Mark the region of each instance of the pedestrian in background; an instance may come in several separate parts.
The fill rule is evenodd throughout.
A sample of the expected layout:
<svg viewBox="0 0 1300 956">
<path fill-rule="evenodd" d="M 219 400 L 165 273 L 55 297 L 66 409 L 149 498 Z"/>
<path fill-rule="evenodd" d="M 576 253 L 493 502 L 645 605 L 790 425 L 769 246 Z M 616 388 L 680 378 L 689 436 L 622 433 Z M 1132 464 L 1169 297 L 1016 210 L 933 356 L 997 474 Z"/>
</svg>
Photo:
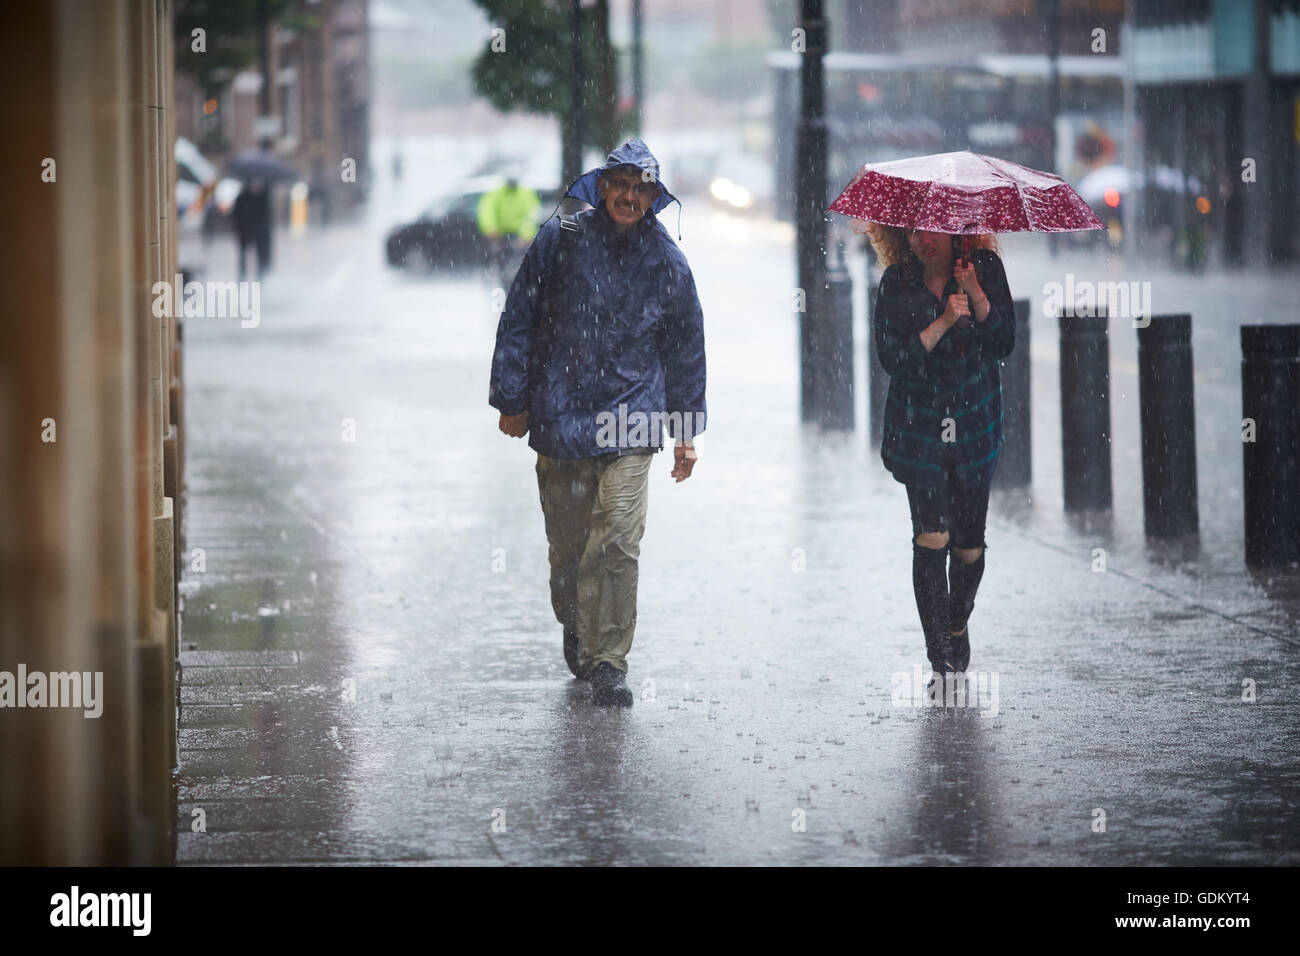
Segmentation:
<svg viewBox="0 0 1300 956">
<path fill-rule="evenodd" d="M 511 286 L 497 332 L 489 401 L 500 412 L 499 429 L 512 437 L 527 435 L 537 455 L 536 472 L 549 549 L 551 603 L 563 631 L 564 657 L 575 677 L 591 680 L 593 704 L 631 706 L 634 699 L 625 678 L 636 623 L 639 547 L 646 523 L 649 464 L 664 440 L 659 415 L 670 412 L 670 436 L 675 442 L 672 476 L 679 482 L 689 477 L 697 460 L 692 440 L 705 426 L 705 358 L 701 309 L 690 267 L 656 215 L 675 198 L 659 183 L 659 165 L 644 143 L 633 139 L 609 154 L 607 163 L 577 178 L 566 193 L 595 207 L 570 218 L 550 218 L 529 248 Z"/>
<path fill-rule="evenodd" d="M 243 186 L 233 205 L 232 217 L 238 244 L 238 272 L 241 282 L 246 278 L 248 252 L 252 249 L 256 251 L 257 275 L 259 281 L 271 266 L 271 187 L 265 179 L 253 178 L 244 182 Z"/>
<path fill-rule="evenodd" d="M 881 365 L 890 376 L 881 453 L 886 468 L 906 486 L 912 522 L 914 594 L 930 662 L 936 675 L 966 671 L 970 655 L 968 622 L 985 567 L 985 526 L 991 483 L 1003 437 L 999 364 L 1015 347 L 1015 314 L 1004 270 L 992 235 L 974 237 L 969 261 L 956 257 L 952 235 L 869 223 L 866 230 L 884 267 L 873 323 Z"/>
</svg>

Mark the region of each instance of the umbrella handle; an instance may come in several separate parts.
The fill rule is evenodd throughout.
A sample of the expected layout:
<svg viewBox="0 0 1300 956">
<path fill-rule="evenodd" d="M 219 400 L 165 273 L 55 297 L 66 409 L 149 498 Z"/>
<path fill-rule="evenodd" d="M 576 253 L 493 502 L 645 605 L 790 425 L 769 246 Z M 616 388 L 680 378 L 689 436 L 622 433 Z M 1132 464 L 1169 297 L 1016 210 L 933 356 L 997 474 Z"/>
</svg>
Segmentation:
<svg viewBox="0 0 1300 956">
<path fill-rule="evenodd" d="M 954 262 L 958 262 L 965 263 L 969 262 L 969 252 L 968 248 L 969 240 L 969 236 L 965 234 L 954 234 L 952 238 L 952 253 Z M 971 320 L 964 317 L 957 322 L 958 328 L 965 328 L 971 324 Z"/>
<path fill-rule="evenodd" d="M 952 254 L 954 262 L 964 262 L 969 260 L 969 236 L 962 234 L 954 234 L 952 238 Z"/>
</svg>

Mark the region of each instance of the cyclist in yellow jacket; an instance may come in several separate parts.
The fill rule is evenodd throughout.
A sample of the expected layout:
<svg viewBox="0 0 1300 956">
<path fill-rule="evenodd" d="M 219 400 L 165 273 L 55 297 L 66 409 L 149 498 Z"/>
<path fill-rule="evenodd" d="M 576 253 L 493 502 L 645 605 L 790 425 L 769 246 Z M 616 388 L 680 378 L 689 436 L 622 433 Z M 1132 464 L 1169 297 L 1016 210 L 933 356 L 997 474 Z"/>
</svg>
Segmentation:
<svg viewBox="0 0 1300 956">
<path fill-rule="evenodd" d="M 483 194 L 478 203 L 476 212 L 479 231 L 488 239 L 496 262 L 503 265 L 512 245 L 520 251 L 529 244 L 538 232 L 537 215 L 541 200 L 533 189 L 521 187 L 516 178 L 511 177 L 502 185 Z"/>
</svg>

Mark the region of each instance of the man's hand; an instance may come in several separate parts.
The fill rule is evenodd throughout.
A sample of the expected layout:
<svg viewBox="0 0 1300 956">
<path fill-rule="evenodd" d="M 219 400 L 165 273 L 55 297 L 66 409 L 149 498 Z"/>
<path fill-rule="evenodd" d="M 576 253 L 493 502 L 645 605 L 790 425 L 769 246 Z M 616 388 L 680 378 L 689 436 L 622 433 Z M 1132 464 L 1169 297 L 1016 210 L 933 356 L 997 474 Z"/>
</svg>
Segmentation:
<svg viewBox="0 0 1300 956">
<path fill-rule="evenodd" d="M 679 483 L 690 476 L 698 456 L 693 446 L 680 444 L 674 447 L 674 466 L 670 475 Z"/>
<path fill-rule="evenodd" d="M 521 438 L 527 433 L 529 413 L 525 411 L 514 415 L 501 414 L 499 422 L 499 430 L 510 437 Z"/>
</svg>

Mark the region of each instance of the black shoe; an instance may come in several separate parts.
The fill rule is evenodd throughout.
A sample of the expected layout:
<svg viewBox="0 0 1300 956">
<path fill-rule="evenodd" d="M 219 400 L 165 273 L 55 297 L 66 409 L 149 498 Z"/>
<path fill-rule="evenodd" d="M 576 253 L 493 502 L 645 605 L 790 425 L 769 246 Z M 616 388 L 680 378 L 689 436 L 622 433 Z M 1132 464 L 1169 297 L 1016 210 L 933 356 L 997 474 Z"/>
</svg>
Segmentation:
<svg viewBox="0 0 1300 956">
<path fill-rule="evenodd" d="M 563 651 L 565 662 L 575 677 L 584 680 L 588 679 L 588 673 L 579 667 L 578 656 L 578 641 L 576 630 L 566 628 L 564 632 L 563 645 Z"/>
<path fill-rule="evenodd" d="M 956 672 L 964 673 L 968 667 L 970 655 L 970 650 L 968 626 L 964 625 L 959 633 L 950 633 L 949 638 L 950 651 L 951 655 L 949 659 Z"/>
<path fill-rule="evenodd" d="M 926 635 L 926 642 L 927 656 L 934 673 L 940 676 L 946 673 L 951 673 L 960 669 L 955 666 L 955 652 L 954 647 L 946 635 L 939 637 L 933 637 Z"/>
<path fill-rule="evenodd" d="M 610 663 L 604 660 L 592 670 L 589 678 L 593 686 L 592 703 L 601 706 L 631 707 L 633 703 L 633 694 L 626 684 L 625 675 Z"/>
</svg>

